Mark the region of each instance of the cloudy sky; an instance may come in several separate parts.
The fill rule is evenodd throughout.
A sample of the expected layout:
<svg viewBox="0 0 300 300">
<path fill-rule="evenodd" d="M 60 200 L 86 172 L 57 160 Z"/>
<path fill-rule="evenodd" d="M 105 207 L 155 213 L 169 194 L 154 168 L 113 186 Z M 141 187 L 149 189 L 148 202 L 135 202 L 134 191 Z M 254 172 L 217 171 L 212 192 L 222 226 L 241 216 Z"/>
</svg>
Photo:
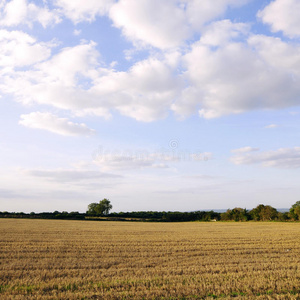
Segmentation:
<svg viewBox="0 0 300 300">
<path fill-rule="evenodd" d="M 250 209 L 261 203 L 279 208 L 288 207 L 300 199 L 299 177 L 300 173 L 300 0 L 112 0 L 35 0 L 0 0 L 0 102 L 1 106 L 0 147 L 0 210 L 34 212 L 60 210 L 85 212 L 88 204 L 106 198 L 111 200 L 115 211 L 152 210 L 175 210 L 184 211 L 241 207 Z"/>
</svg>

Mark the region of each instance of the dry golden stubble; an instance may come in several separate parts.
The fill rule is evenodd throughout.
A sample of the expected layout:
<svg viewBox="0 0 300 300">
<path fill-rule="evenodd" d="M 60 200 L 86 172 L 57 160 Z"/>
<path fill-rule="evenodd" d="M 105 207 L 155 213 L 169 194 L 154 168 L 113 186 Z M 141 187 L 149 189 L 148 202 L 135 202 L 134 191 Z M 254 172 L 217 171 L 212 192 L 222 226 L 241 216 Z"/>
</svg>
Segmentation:
<svg viewBox="0 0 300 300">
<path fill-rule="evenodd" d="M 300 228 L 298 223 L 262 223 L 258 222 L 240 223 L 204 222 L 182 223 L 150 223 L 38 220 L 0 219 L 0 232 L 1 236 L 0 247 L 1 262 L 0 267 L 0 299 L 100 299 L 216 299 L 220 298 L 251 299 L 299 299 L 299 263 L 300 242 L 299 238 Z"/>
</svg>

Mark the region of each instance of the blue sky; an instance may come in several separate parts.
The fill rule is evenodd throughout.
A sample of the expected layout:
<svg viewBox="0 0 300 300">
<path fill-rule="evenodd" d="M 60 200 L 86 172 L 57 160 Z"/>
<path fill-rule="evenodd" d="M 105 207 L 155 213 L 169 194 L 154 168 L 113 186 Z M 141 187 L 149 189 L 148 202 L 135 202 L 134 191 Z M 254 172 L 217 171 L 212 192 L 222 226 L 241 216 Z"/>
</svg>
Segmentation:
<svg viewBox="0 0 300 300">
<path fill-rule="evenodd" d="M 300 0 L 259 1 L 255 0 L 138 0 L 33 1 L 27 0 L 0 0 L 0 84 L 1 126 L 0 211 L 85 211 L 89 203 L 109 197 L 115 211 L 154 210 L 175 210 L 184 211 L 241 207 L 250 209 L 261 203 L 279 208 L 288 207 L 299 200 L 300 136 L 300 33 Z"/>
</svg>

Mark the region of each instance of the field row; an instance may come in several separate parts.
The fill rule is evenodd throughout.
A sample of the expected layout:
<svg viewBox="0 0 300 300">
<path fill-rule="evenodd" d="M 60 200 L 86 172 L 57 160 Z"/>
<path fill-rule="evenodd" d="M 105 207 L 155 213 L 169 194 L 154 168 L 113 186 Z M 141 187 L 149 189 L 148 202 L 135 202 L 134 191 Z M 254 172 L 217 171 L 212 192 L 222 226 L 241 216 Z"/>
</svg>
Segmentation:
<svg viewBox="0 0 300 300">
<path fill-rule="evenodd" d="M 35 299 L 39 298 L 48 299 L 212 299 L 217 298 L 256 299 L 300 299 L 300 223 L 219 223 L 215 222 L 173 223 L 146 223 L 38 220 L 0 219 L 0 232 L 1 236 L 0 251 L 0 299 Z"/>
</svg>

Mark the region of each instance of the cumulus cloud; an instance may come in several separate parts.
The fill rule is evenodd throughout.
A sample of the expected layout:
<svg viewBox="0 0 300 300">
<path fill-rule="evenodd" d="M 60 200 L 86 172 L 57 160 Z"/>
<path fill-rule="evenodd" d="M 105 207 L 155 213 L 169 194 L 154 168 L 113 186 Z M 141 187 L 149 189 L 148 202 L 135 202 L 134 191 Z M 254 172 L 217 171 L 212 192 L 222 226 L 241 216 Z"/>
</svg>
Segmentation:
<svg viewBox="0 0 300 300">
<path fill-rule="evenodd" d="M 95 108 L 98 114 L 107 115 L 106 111 L 100 112 L 101 108 L 101 104 L 96 104 L 92 102 L 96 100 L 88 91 L 92 83 L 93 79 L 98 77 L 97 69 L 99 68 L 98 60 L 99 54 L 95 47 L 95 43 L 91 42 L 89 43 L 81 44 L 74 47 L 63 48 L 60 52 L 49 59 L 33 66 L 35 67 L 25 71 L 19 70 L 5 76 L 0 84 L 0 88 L 2 92 L 14 95 L 15 99 L 25 104 L 31 103 L 46 104 L 63 109 L 83 112 L 84 108 Z"/>
<path fill-rule="evenodd" d="M 138 1 L 132 0 L 122 0 L 112 6 L 110 13 L 110 17 L 113 21 L 115 26 L 122 29 L 124 35 L 131 40 L 136 41 L 140 41 L 158 48 L 162 48 L 162 49 L 179 46 L 181 42 L 190 36 L 184 10 L 177 6 L 176 1 L 168 0 L 164 1 L 156 0 L 142 0 Z"/>
<path fill-rule="evenodd" d="M 248 24 L 242 23 L 233 23 L 229 20 L 223 20 L 215 22 L 208 26 L 204 28 L 201 37 L 201 43 L 205 45 L 216 46 L 221 46 L 226 44 L 229 42 L 244 36 L 250 32 L 250 28 Z"/>
<path fill-rule="evenodd" d="M 266 36 L 262 35 L 254 35 L 249 37 L 248 42 L 249 46 L 253 47 L 253 48 L 264 61 L 273 69 L 281 70 L 281 72 L 285 72 L 296 79 L 300 74 L 300 45 L 297 43 L 288 43 L 283 41 L 279 38 Z"/>
<path fill-rule="evenodd" d="M 18 67 L 28 66 L 44 60 L 50 57 L 51 53 L 51 43 L 37 43 L 36 39 L 25 33 L 21 31 L 9 31 L 2 29 L 0 32 L 0 67 L 12 69 Z"/>
<path fill-rule="evenodd" d="M 163 1 L 155 0 L 142 0 L 138 1 L 130 0 L 120 0 L 110 8 L 109 15 L 116 27 L 120 28 L 126 37 L 136 43 L 140 43 L 164 49 L 181 46 L 196 33 L 200 33 L 204 24 L 223 14 L 229 6 L 244 5 L 247 1 L 239 1 L 238 5 L 236 0 L 218 0 L 213 2 L 209 0 L 180 0 L 167 0 Z"/>
<path fill-rule="evenodd" d="M 91 79 L 98 75 L 95 69 L 96 69 L 98 65 L 98 60 L 99 54 L 95 48 L 96 44 L 94 42 L 86 43 L 72 47 L 63 48 L 58 54 L 54 56 L 49 60 L 42 63 L 36 66 L 36 68 L 42 77 L 43 81 L 49 83 L 60 83 L 65 86 L 72 87 L 76 86 L 78 82 L 79 77 L 83 77 Z M 34 74 L 38 76 L 38 73 Z"/>
<path fill-rule="evenodd" d="M 230 158 L 230 161 L 237 165 L 247 164 L 251 165 L 252 164 L 260 164 L 265 167 L 273 167 L 293 169 L 296 168 L 300 168 L 300 147 L 295 147 L 293 148 L 281 148 L 277 150 L 272 151 L 268 151 L 256 153 L 238 154 Z"/>
<path fill-rule="evenodd" d="M 5 17 L 3 22 L 8 25 L 15 25 L 24 22 L 29 23 L 35 21 L 39 21 L 44 27 L 51 23 L 58 23 L 63 15 L 71 20 L 76 24 L 80 22 L 93 22 L 99 16 L 108 16 L 112 21 L 115 27 L 120 28 L 125 36 L 132 42 L 164 49 L 181 46 L 196 33 L 200 32 L 204 24 L 220 16 L 231 6 L 242 6 L 250 0 L 241 0 L 237 2 L 236 0 L 217 0 L 212 3 L 210 0 L 167 0 L 163 1 L 155 0 L 142 0 L 138 1 L 130 0 L 86 0 L 83 6 L 81 0 L 57 0 L 53 1 L 54 9 L 51 11 L 46 7 L 41 8 L 32 3 L 27 3 L 27 0 L 12 0 L 3 8 Z"/>
<path fill-rule="evenodd" d="M 266 58 L 267 49 L 271 49 L 267 43 L 259 43 L 261 36 L 257 36 L 245 34 L 245 27 L 238 24 L 230 24 L 230 21 L 222 21 L 210 25 L 203 38 L 193 44 L 191 51 L 183 57 L 183 63 L 186 69 L 185 78 L 189 84 L 182 90 L 180 98 L 172 105 L 172 109 L 178 114 L 189 114 L 194 112 L 198 109 L 200 116 L 207 118 L 213 118 L 228 114 L 235 114 L 257 109 L 277 109 L 290 106 L 299 105 L 300 80 L 299 73 L 300 69 L 298 54 L 300 48 L 280 41 L 282 47 L 272 55 L 272 51 Z M 288 53 L 294 54 L 289 60 L 285 58 Z M 278 62 L 281 56 L 285 62 Z M 295 49 L 299 49 L 297 55 Z M 271 60 L 275 57 L 275 62 Z"/>
<path fill-rule="evenodd" d="M 83 5 L 82 1 L 78 0 L 71 0 L 73 1 L 65 0 L 55 0 L 54 3 L 66 17 L 70 19 L 75 23 L 86 21 L 90 22 L 95 20 L 96 16 L 102 16 L 106 14 L 111 6 L 115 1 L 113 0 L 85 0 Z"/>
<path fill-rule="evenodd" d="M 231 150 L 232 153 L 234 153 L 238 154 L 252 152 L 259 151 L 260 149 L 258 148 L 247 146 L 242 148 L 236 149 Z"/>
<path fill-rule="evenodd" d="M 258 17 L 265 23 L 271 26 L 271 30 L 274 32 L 282 31 L 286 35 L 290 37 L 300 37 L 300 20 L 299 16 L 300 6 L 300 2 L 297 0 L 274 0 L 262 10 L 258 12 Z"/>
<path fill-rule="evenodd" d="M 138 120 L 147 122 L 163 118 L 167 115 L 170 105 L 175 98 L 181 86 L 181 79 L 177 77 L 174 70 L 177 65 L 177 53 L 168 55 L 163 58 L 151 57 L 136 63 L 127 71 L 120 72 L 110 68 L 103 68 L 99 62 L 100 55 L 94 42 L 90 42 L 64 49 L 49 59 L 37 64 L 30 71 L 17 71 L 4 77 L 0 88 L 4 92 L 13 94 L 17 100 L 25 104 L 30 103 L 46 104 L 62 109 L 71 110 L 76 114 L 81 116 L 88 114 L 98 115 L 108 118 L 111 110 L 115 110 L 124 115 L 129 116 Z"/>
<path fill-rule="evenodd" d="M 239 1 L 233 0 L 217 0 L 213 1 L 205 0 L 183 0 L 182 3 L 184 4 L 183 8 L 185 9 L 188 21 L 194 29 L 198 30 L 202 29 L 204 25 L 210 21 L 214 20 L 218 17 L 222 16 L 226 11 L 230 7 L 237 7 L 242 6 L 249 2 L 249 0 L 243 0 Z"/>
<path fill-rule="evenodd" d="M 81 124 L 71 122 L 65 118 L 60 118 L 57 116 L 50 113 L 33 112 L 33 113 L 21 115 L 21 119 L 18 123 L 26 127 L 37 129 L 41 129 L 45 130 L 62 135 L 67 136 L 87 136 L 95 133 L 95 130 L 88 128 L 85 124 L 81 123 Z"/>
<path fill-rule="evenodd" d="M 45 28 L 50 25 L 59 23 L 61 20 L 56 10 L 50 10 L 46 7 L 40 7 L 31 2 L 27 2 L 27 0 L 13 0 L 5 2 L 5 5 L 0 6 L 0 25 L 9 27 L 24 24 L 31 26 L 33 22 L 38 22 Z"/>
<path fill-rule="evenodd" d="M 127 70 L 119 71 L 114 68 L 114 64 L 106 66 L 101 62 L 101 55 L 97 49 L 96 43 L 92 41 L 82 41 L 79 45 L 63 48 L 51 55 L 51 44 L 39 43 L 32 37 L 19 31 L 0 30 L 0 59 L 0 65 L 4 67 L 0 72 L 0 88 L 2 92 L 13 95 L 16 100 L 24 104 L 36 103 L 70 111 L 78 117 L 90 114 L 110 118 L 113 111 L 140 121 L 149 122 L 164 118 L 172 111 L 181 118 L 196 113 L 205 118 L 213 118 L 229 114 L 237 114 L 253 110 L 276 109 L 299 106 L 300 82 L 300 46 L 296 43 L 290 43 L 277 38 L 251 34 L 249 25 L 242 23 L 234 23 L 228 20 L 221 20 L 201 27 L 202 37 L 185 49 L 170 49 L 160 52 L 152 51 L 148 58 L 135 62 Z M 180 1 L 173 8 L 188 13 L 188 8 L 193 2 Z M 132 0 L 122 0 L 111 5 L 110 14 L 121 4 Z M 133 2 L 132 6 L 153 5 L 147 0 Z M 225 9 L 234 2 L 224 0 L 217 3 Z M 157 48 L 174 47 L 170 43 L 158 42 Z M 169 0 L 159 5 L 174 5 L 173 1 Z M 163 30 L 156 30 L 155 34 L 167 34 Z M 177 42 L 182 45 L 182 36 Z M 146 43 L 153 43 L 156 37 Z M 166 41 L 163 36 L 160 41 Z M 28 67 L 22 69 L 16 67 Z"/>
<path fill-rule="evenodd" d="M 113 70 L 94 81 L 94 85 L 90 92 L 99 99 L 103 99 L 102 103 L 108 107 L 113 107 L 118 110 L 121 114 L 134 118 L 140 121 L 151 121 L 163 118 L 167 115 L 170 105 L 175 98 L 181 84 L 180 78 L 177 78 L 173 72 L 173 66 L 166 61 L 150 57 L 133 65 L 127 72 L 118 72 Z"/>
</svg>

